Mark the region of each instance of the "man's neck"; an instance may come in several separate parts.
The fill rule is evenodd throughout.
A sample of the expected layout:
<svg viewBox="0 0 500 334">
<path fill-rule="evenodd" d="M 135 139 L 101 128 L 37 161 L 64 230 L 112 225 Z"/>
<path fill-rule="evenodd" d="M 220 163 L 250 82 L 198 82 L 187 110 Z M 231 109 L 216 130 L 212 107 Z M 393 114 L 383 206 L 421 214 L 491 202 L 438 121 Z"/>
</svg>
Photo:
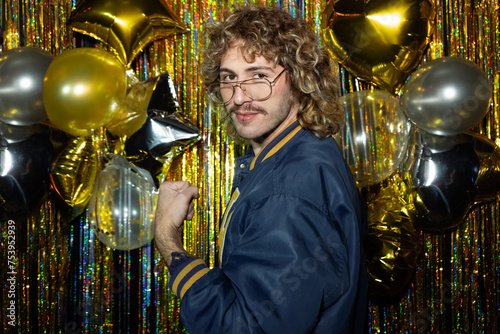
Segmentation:
<svg viewBox="0 0 500 334">
<path fill-rule="evenodd" d="M 263 140 L 255 139 L 257 140 L 250 140 L 250 143 L 253 149 L 255 155 L 258 155 L 261 150 L 268 144 L 280 133 L 289 125 L 296 119 L 296 113 L 291 113 L 280 125 L 280 126 L 273 130 L 271 133 L 267 134 Z"/>
</svg>

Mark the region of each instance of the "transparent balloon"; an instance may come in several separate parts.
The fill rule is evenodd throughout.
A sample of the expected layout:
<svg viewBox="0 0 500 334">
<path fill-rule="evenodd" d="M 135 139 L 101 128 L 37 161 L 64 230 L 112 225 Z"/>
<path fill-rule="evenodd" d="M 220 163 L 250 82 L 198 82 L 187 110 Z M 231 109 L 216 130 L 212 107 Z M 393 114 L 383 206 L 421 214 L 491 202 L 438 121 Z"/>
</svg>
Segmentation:
<svg viewBox="0 0 500 334">
<path fill-rule="evenodd" d="M 411 128 L 411 124 L 406 117 L 397 98 L 385 91 L 379 90 L 370 91 L 365 90 L 344 95 L 338 100 L 346 112 L 346 124 L 336 137 L 337 141 L 359 187 L 369 186 L 380 182 L 387 178 L 398 168 L 405 156 Z"/>
<path fill-rule="evenodd" d="M 115 155 L 111 162 L 100 172 L 95 191 L 89 202 L 88 210 L 90 225 L 101 242 L 114 249 L 121 250 L 129 250 L 141 247 L 150 242 L 154 236 L 154 216 L 158 194 L 151 175 L 145 170 L 137 167 L 126 160 L 123 156 Z"/>
</svg>

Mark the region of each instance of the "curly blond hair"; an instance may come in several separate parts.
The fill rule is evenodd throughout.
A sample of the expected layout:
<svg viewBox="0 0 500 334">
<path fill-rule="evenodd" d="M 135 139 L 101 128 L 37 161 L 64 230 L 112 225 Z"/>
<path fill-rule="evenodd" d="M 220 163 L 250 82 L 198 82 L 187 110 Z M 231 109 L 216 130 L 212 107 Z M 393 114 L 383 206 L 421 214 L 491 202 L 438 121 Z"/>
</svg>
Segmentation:
<svg viewBox="0 0 500 334">
<path fill-rule="evenodd" d="M 219 71 L 222 58 L 229 48 L 236 43 L 240 46 L 247 61 L 252 62 L 256 56 L 262 56 L 276 64 L 284 67 L 288 77 L 291 81 L 292 90 L 299 103 L 298 119 L 301 125 L 306 128 L 317 137 L 324 138 L 336 134 L 344 124 L 344 114 L 338 103 L 338 79 L 333 73 L 332 61 L 326 49 L 320 47 L 316 37 L 312 32 L 306 21 L 294 18 L 286 12 L 268 7 L 253 5 L 249 5 L 243 8 L 236 8 L 232 13 L 228 13 L 224 21 L 213 25 L 208 32 L 208 46 L 204 53 L 201 71 L 204 82 L 207 86 L 219 80 Z M 224 124 L 227 135 L 236 141 L 240 139 L 235 130 L 225 107 L 221 107 L 219 116 Z"/>
</svg>

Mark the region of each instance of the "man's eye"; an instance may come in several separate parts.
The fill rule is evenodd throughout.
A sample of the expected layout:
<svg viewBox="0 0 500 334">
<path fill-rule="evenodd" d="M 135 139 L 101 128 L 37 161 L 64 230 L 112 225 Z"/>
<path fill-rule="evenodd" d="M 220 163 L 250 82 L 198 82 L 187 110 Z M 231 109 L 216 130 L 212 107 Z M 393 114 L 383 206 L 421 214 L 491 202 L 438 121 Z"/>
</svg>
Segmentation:
<svg viewBox="0 0 500 334">
<path fill-rule="evenodd" d="M 222 81 L 234 81 L 236 78 L 236 76 L 231 74 L 232 75 L 228 75 L 222 76 Z"/>
<path fill-rule="evenodd" d="M 254 74 L 253 78 L 258 79 L 266 79 L 267 77 L 268 76 L 262 73 L 257 73 L 255 74 Z"/>
</svg>

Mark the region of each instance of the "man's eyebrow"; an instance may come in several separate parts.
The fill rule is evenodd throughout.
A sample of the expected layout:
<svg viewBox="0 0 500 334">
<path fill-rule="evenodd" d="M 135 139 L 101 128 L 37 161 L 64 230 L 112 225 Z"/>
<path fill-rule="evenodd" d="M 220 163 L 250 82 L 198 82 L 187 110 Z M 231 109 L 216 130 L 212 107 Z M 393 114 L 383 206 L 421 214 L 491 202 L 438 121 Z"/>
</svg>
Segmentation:
<svg viewBox="0 0 500 334">
<path fill-rule="evenodd" d="M 231 70 L 227 68 L 220 68 L 219 71 L 219 73 L 223 73 L 222 72 L 226 73 L 235 74 L 234 71 Z"/>
<path fill-rule="evenodd" d="M 258 70 L 262 70 L 273 71 L 273 68 L 269 66 L 261 65 L 257 65 L 259 66 L 253 66 L 245 69 L 244 71 L 247 72 L 252 72 Z M 222 67 L 219 69 L 219 73 L 224 73 L 235 74 L 235 72 L 228 68 Z"/>
</svg>

